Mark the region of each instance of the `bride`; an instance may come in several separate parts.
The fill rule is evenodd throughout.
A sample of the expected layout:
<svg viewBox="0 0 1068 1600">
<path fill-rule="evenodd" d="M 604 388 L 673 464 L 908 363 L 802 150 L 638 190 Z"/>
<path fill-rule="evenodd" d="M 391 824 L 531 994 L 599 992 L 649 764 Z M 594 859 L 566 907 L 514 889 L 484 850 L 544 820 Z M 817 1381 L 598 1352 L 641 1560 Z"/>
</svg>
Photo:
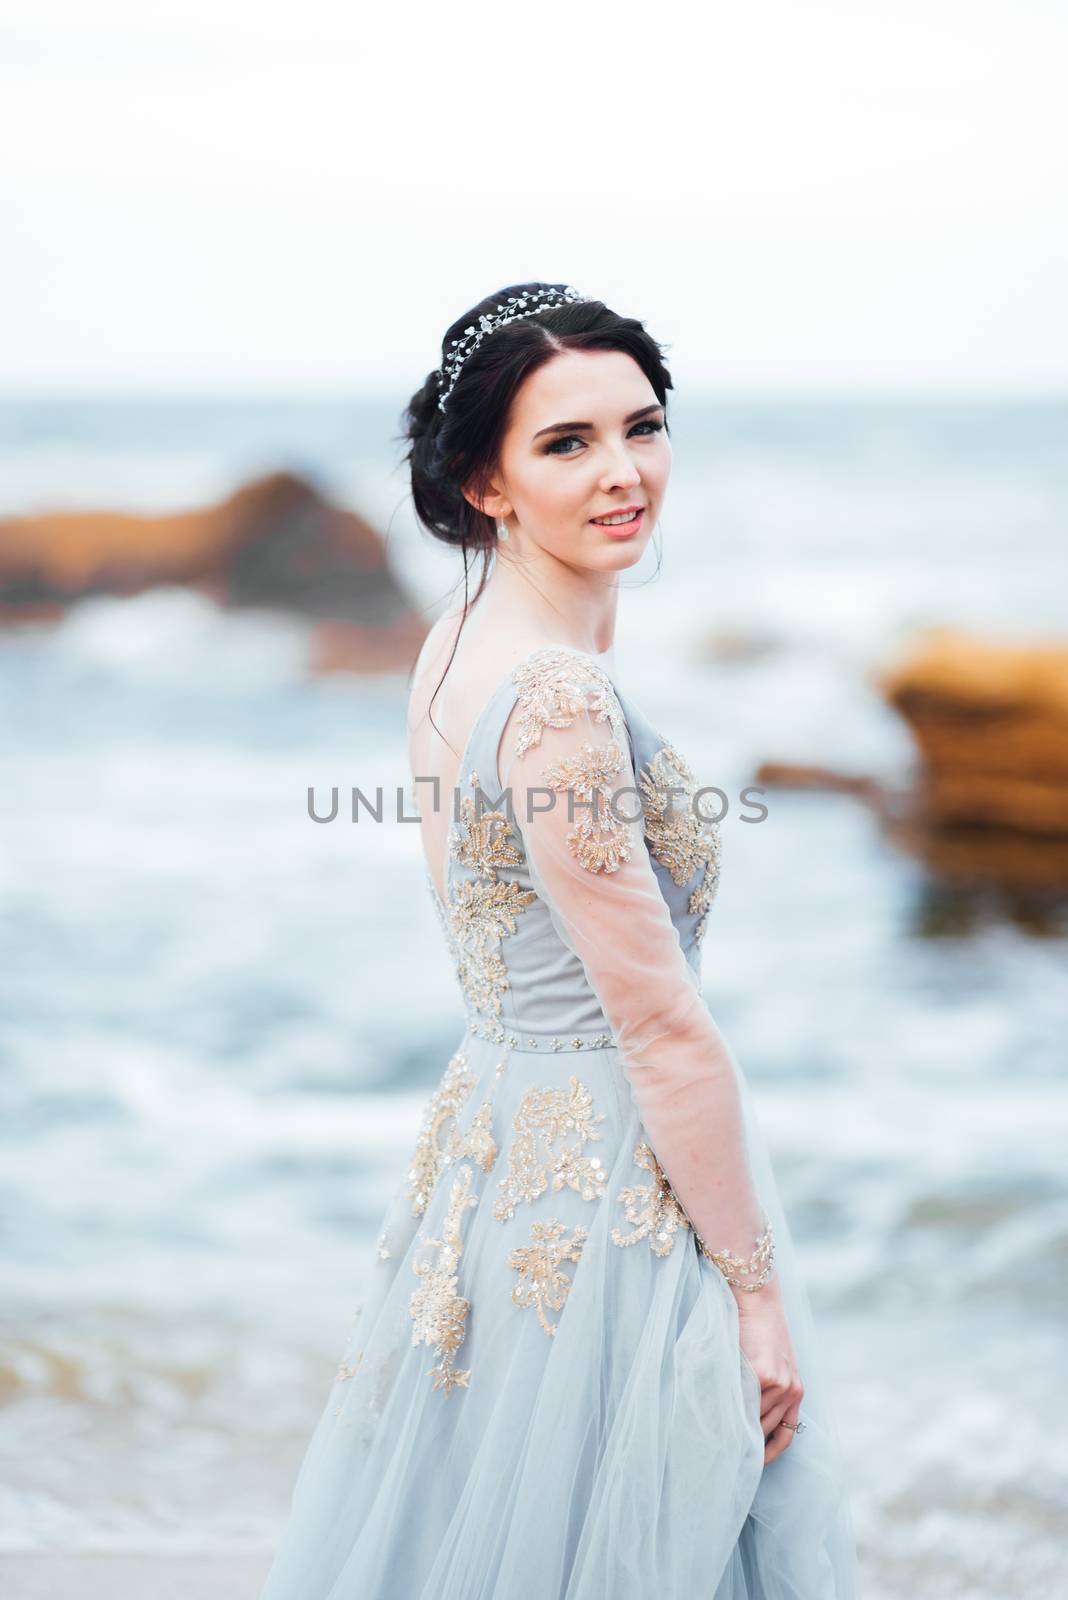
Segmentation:
<svg viewBox="0 0 1068 1600">
<path fill-rule="evenodd" d="M 294 1490 L 292 1510 L 261 1600 L 570 1600 L 704 1597 L 708 1600 L 845 1600 L 856 1595 L 855 1549 L 842 1458 L 805 1289 L 747 1082 L 700 992 L 701 951 L 730 936 L 714 915 L 723 841 L 687 761 L 633 700 L 613 652 L 620 575 L 638 562 L 657 524 L 671 475 L 667 367 L 644 325 L 565 285 L 533 283 L 500 290 L 457 320 L 405 418 L 414 507 L 423 526 L 462 557 L 465 603 L 433 626 L 416 665 L 407 724 L 428 891 L 456 974 L 467 1023 L 428 1103 L 407 1166 L 385 1208 L 364 1296 Z M 474 559 L 483 562 L 477 593 L 468 592 Z"/>
</svg>

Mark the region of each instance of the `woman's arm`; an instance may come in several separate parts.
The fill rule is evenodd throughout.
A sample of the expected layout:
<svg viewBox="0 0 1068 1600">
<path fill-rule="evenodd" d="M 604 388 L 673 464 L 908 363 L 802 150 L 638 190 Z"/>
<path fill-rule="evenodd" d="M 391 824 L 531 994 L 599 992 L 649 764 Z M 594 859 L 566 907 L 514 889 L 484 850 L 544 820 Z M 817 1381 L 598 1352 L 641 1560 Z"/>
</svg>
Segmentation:
<svg viewBox="0 0 1068 1600">
<path fill-rule="evenodd" d="M 517 670 L 520 693 L 501 738 L 499 762 L 501 784 L 511 789 L 515 820 L 524 840 L 533 886 L 547 905 L 558 934 L 580 960 L 618 1043 L 622 1065 L 655 1154 L 707 1255 L 715 1256 L 741 1302 L 762 1298 L 741 1285 L 767 1281 L 769 1232 L 749 1167 L 733 1058 L 703 999 L 696 976 L 686 959 L 646 848 L 637 791 L 620 796 L 613 816 L 608 799 L 620 789 L 638 790 L 623 713 L 610 681 L 593 659 L 549 649 L 533 653 Z M 753 1257 L 762 1235 L 766 1251 Z M 568 790 L 576 800 L 569 816 Z"/>
</svg>

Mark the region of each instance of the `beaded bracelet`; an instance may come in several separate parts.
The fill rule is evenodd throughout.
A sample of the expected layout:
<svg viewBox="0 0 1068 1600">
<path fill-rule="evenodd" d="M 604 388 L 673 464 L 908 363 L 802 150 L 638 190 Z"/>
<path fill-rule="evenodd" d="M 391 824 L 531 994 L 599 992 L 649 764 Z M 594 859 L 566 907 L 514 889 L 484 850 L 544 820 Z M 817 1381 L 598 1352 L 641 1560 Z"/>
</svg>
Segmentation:
<svg viewBox="0 0 1068 1600">
<path fill-rule="evenodd" d="M 701 1252 L 721 1270 L 729 1284 L 746 1292 L 754 1292 L 764 1286 L 772 1276 L 774 1261 L 774 1244 L 772 1228 L 766 1213 L 762 1211 L 764 1230 L 757 1238 L 755 1251 L 747 1262 L 725 1250 L 720 1252 L 710 1252 L 702 1241 L 698 1241 Z M 759 1274 L 752 1282 L 741 1282 L 734 1273 Z"/>
</svg>

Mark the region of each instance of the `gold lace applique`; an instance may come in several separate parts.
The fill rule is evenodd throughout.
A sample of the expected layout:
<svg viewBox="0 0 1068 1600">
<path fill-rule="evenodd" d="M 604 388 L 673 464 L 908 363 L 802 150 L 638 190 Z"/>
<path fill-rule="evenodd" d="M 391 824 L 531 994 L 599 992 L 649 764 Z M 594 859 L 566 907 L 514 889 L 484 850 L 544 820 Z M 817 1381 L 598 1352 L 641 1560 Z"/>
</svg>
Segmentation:
<svg viewBox="0 0 1068 1600">
<path fill-rule="evenodd" d="M 452 829 L 449 836 L 450 855 L 481 875 L 493 877 L 498 868 L 521 865 L 523 858 L 505 812 L 485 809 L 478 815 L 474 796 L 465 796 L 460 803 L 462 826 Z M 481 787 L 477 773 L 469 774 L 469 781 L 476 789 Z"/>
<path fill-rule="evenodd" d="M 408 1176 L 408 1195 L 413 1216 L 423 1215 L 443 1168 L 449 1163 L 471 1156 L 485 1172 L 490 1171 L 496 1158 L 497 1147 L 492 1135 L 490 1102 L 485 1102 L 473 1120 L 466 1134 L 460 1134 L 457 1119 L 477 1080 L 469 1069 L 466 1055 L 459 1051 L 450 1060 L 440 1083 L 426 1106 Z M 384 1233 L 380 1243 L 380 1257 L 385 1243 Z"/>
<path fill-rule="evenodd" d="M 584 744 L 580 751 L 544 769 L 542 773 L 542 782 L 559 792 L 574 791 L 576 802 L 583 802 L 583 810 L 576 824 L 567 835 L 567 843 L 573 855 L 586 870 L 613 872 L 632 855 L 628 825 L 611 811 L 610 799 L 618 785 L 612 782 L 628 762 L 621 745 L 613 741 L 604 745 Z M 585 809 L 586 803 L 593 801 L 593 808 Z"/>
<path fill-rule="evenodd" d="M 512 1291 L 512 1300 L 522 1308 L 536 1306 L 539 1322 L 548 1337 L 555 1336 L 558 1325 L 546 1318 L 545 1309 L 561 1311 L 571 1287 L 571 1280 L 559 1265 L 564 1261 L 579 1262 L 588 1231 L 582 1224 L 575 1226 L 571 1239 L 565 1238 L 566 1224 L 558 1219 L 551 1218 L 532 1222 L 530 1245 L 517 1247 L 510 1251 L 507 1260 L 509 1265 L 519 1273 L 519 1279 Z"/>
<path fill-rule="evenodd" d="M 469 1301 L 457 1293 L 458 1265 L 462 1252 L 461 1222 L 464 1208 L 477 1206 L 477 1199 L 470 1191 L 473 1169 L 465 1164 L 458 1171 L 452 1183 L 448 1204 L 441 1226 L 441 1237 L 422 1240 L 420 1245 L 434 1247 L 438 1253 L 434 1261 L 413 1261 L 413 1270 L 423 1281 L 411 1296 L 409 1310 L 413 1322 L 412 1345 L 423 1343 L 434 1348 L 439 1360 L 431 1370 L 435 1389 L 442 1388 L 448 1393 L 455 1386 L 468 1386 L 471 1371 L 455 1369 L 455 1356 L 465 1337 Z"/>
<path fill-rule="evenodd" d="M 691 879 L 699 867 L 705 867 L 701 880 L 689 897 L 688 911 L 701 917 L 695 929 L 695 940 L 701 942 L 707 927 L 707 914 L 718 888 L 721 836 L 718 824 L 695 813 L 692 798 L 700 786 L 688 765 L 671 744 L 665 744 L 645 763 L 638 778 L 644 798 L 644 832 L 650 851 L 670 873 L 674 882 L 681 887 Z"/>
<path fill-rule="evenodd" d="M 652 1251 L 661 1256 L 669 1254 L 673 1247 L 675 1235 L 680 1228 L 690 1228 L 689 1221 L 682 1209 L 654 1152 L 645 1141 L 635 1147 L 633 1162 L 652 1174 L 652 1182 L 621 1188 L 616 1199 L 625 1206 L 626 1220 L 634 1226 L 632 1233 L 626 1234 L 616 1225 L 611 1232 L 611 1238 L 618 1246 L 628 1246 L 648 1237 Z"/>
<path fill-rule="evenodd" d="M 458 976 L 470 1004 L 475 1011 L 493 1016 L 500 1015 L 502 994 L 510 985 L 499 947 L 506 934 L 515 933 L 518 913 L 536 898 L 534 890 L 523 890 L 517 882 L 501 880 L 465 880 L 459 884 L 450 904 L 451 921 L 456 947 Z"/>
<path fill-rule="evenodd" d="M 493 1169 L 497 1154 L 497 1146 L 492 1134 L 491 1103 L 486 1100 L 475 1115 L 466 1133 L 458 1142 L 454 1151 L 450 1152 L 451 1159 L 466 1156 L 474 1160 L 486 1174 Z"/>
<path fill-rule="evenodd" d="M 582 1154 L 585 1142 L 602 1139 L 595 1125 L 604 1120 L 604 1112 L 593 1115 L 592 1093 L 574 1074 L 566 1090 L 560 1087 L 532 1088 L 525 1093 L 512 1121 L 515 1137 L 510 1151 L 508 1173 L 498 1181 L 499 1195 L 492 1214 L 503 1223 L 514 1215 L 516 1206 L 523 1201 L 531 1203 L 551 1187 L 555 1193 L 566 1185 L 590 1201 L 604 1194 L 608 1174 L 599 1157 Z M 557 1149 L 552 1148 L 569 1131 L 578 1137 Z"/>
<path fill-rule="evenodd" d="M 622 740 L 626 735 L 625 718 L 610 679 L 596 663 L 571 650 L 548 646 L 534 652 L 514 670 L 513 679 L 517 687 L 520 711 L 515 756 L 520 756 L 530 747 L 539 744 L 544 727 L 567 728 L 579 714 L 589 712 L 597 722 L 609 721 L 614 733 Z"/>
<path fill-rule="evenodd" d="M 446 937 L 463 993 L 471 1010 L 488 1017 L 499 1017 L 503 992 L 510 986 L 500 947 L 505 935 L 515 932 L 517 915 L 537 897 L 533 890 L 523 890 L 517 881 L 497 878 L 497 868 L 521 864 L 522 858 L 504 812 L 486 810 L 478 820 L 474 797 L 465 797 L 460 806 L 463 825 L 450 833 L 450 854 L 479 873 L 478 879 L 461 881 L 449 898 Z M 477 772 L 470 772 L 469 781 L 476 789 L 481 787 Z"/>
</svg>

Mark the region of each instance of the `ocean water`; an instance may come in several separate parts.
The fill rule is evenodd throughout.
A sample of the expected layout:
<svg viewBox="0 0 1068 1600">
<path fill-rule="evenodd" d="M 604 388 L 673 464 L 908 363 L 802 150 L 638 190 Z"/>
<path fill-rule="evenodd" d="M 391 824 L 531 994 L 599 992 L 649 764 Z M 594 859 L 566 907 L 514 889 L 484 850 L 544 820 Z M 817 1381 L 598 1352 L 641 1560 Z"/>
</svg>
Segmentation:
<svg viewBox="0 0 1068 1600">
<path fill-rule="evenodd" d="M 264 1552 L 272 1545 L 369 1268 L 379 1216 L 408 1159 L 421 1110 L 462 1030 L 462 1010 L 426 888 L 416 826 L 309 820 L 306 792 L 405 784 L 405 676 L 311 676 L 304 622 L 266 613 L 227 614 L 182 589 L 80 603 L 60 624 L 0 630 L 0 1096 L 0 1214 L 6 1275 L 0 1326 L 0 1551 Z M 722 887 L 704 948 L 704 992 L 756 1091 L 834 1378 L 868 1597 L 1018 1599 L 1061 1593 L 1068 1501 L 1067 1435 L 1053 1416 L 1064 1384 L 1068 1270 L 1068 921 L 1015 921 L 996 898 L 951 891 L 885 842 L 871 814 L 847 796 L 769 792 L 760 826 L 725 818 Z M 762 758 L 811 761 L 903 781 L 915 760 L 907 732 L 879 699 L 872 676 L 922 623 L 943 621 L 1038 638 L 1068 633 L 1068 406 L 679 399 L 661 553 L 623 580 L 616 651 L 621 680 L 708 781 L 736 795 Z M 429 618 L 456 589 L 452 562 L 415 528 L 395 447 L 396 403 L 5 402 L 0 408 L 0 514 L 55 505 L 178 506 L 209 501 L 256 472 L 293 466 L 366 514 L 387 535 L 392 562 Z M 723 632 L 764 646 L 732 660 L 704 656 L 702 642 Z"/>
</svg>

